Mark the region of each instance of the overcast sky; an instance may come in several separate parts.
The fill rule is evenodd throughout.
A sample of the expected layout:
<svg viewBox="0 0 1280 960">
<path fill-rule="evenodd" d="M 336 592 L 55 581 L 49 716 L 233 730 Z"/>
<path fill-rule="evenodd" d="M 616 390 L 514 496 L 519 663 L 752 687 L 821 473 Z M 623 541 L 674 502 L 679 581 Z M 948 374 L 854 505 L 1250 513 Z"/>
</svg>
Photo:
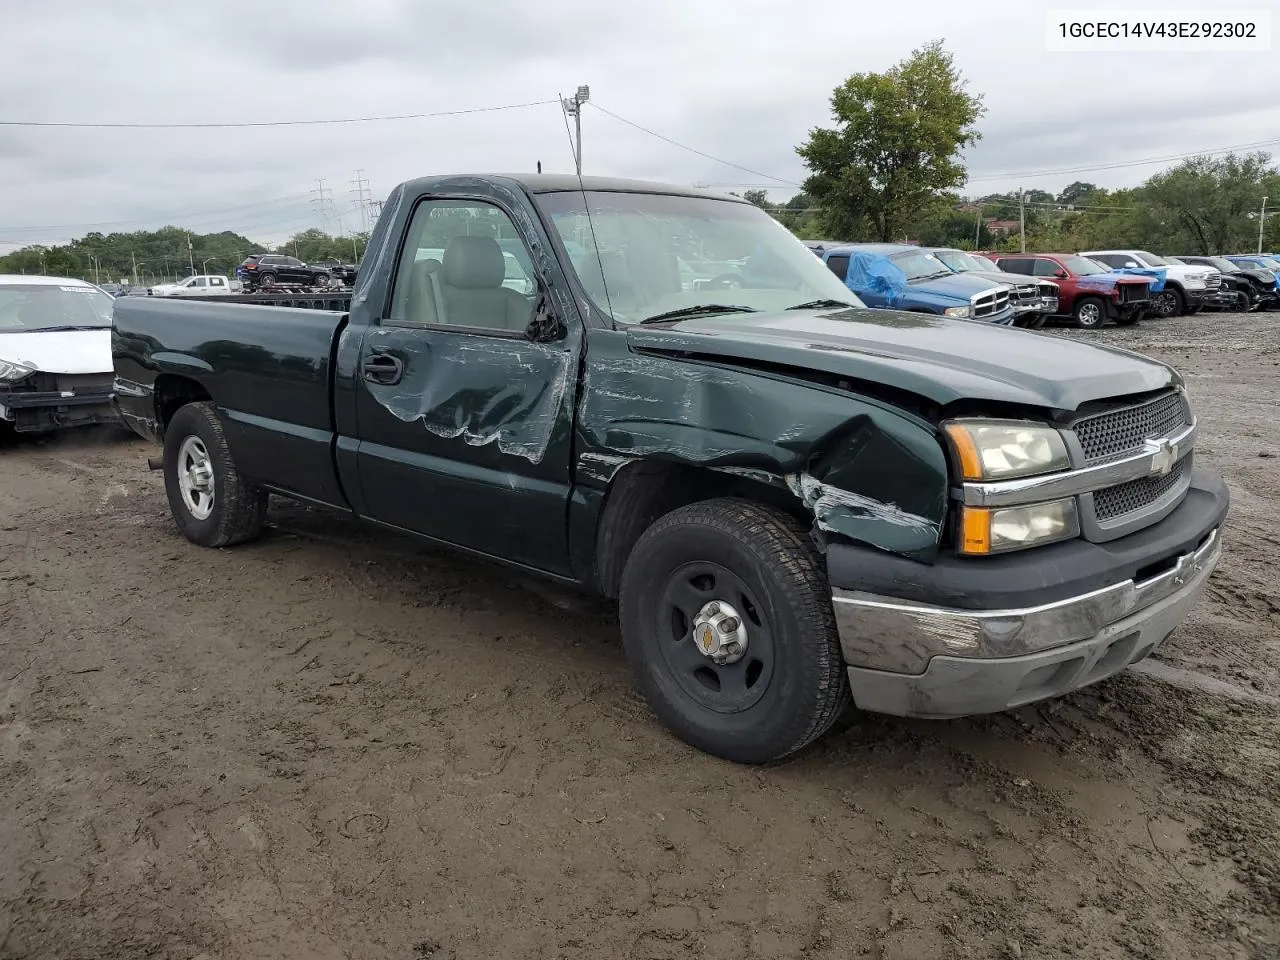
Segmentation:
<svg viewBox="0 0 1280 960">
<path fill-rule="evenodd" d="M 709 160 L 628 126 L 588 106 L 583 112 L 585 172 L 714 185 L 730 191 L 772 184 L 774 199 L 786 199 L 806 174 L 793 149 L 814 125 L 828 125 L 830 91 L 852 72 L 883 70 L 933 38 L 944 38 L 974 91 L 985 95 L 984 140 L 969 156 L 971 194 L 1034 186 L 1055 192 L 1075 178 L 1117 187 L 1139 182 L 1163 164 L 1048 176 L 1000 176 L 1160 157 L 1280 137 L 1280 58 L 1275 53 L 1046 53 L 1044 17 L 1054 0 L 990 0 L 978 7 L 943 0 L 834 5 L 785 4 L 778 0 L 660 0 L 629 4 L 584 0 L 310 0 L 294 3 L 213 3 L 164 5 L 151 0 L 59 0 L 42 6 L 8 0 L 0 34 L 0 120 L 145 123 L 298 120 L 432 112 L 553 99 L 587 82 L 595 104 L 667 137 L 755 172 Z M 0 127 L 0 252 L 28 242 L 55 242 L 87 232 L 151 228 L 171 221 L 204 233 L 229 228 L 259 240 L 275 240 L 321 220 L 310 194 L 323 177 L 348 228 L 359 220 L 348 191 L 359 167 L 380 199 L 400 180 L 429 173 L 573 169 L 565 122 L 557 104 L 470 115 L 355 124 L 190 130 L 122 130 Z M 1169 9 L 1196 3 L 1128 1 L 1126 8 Z"/>
</svg>

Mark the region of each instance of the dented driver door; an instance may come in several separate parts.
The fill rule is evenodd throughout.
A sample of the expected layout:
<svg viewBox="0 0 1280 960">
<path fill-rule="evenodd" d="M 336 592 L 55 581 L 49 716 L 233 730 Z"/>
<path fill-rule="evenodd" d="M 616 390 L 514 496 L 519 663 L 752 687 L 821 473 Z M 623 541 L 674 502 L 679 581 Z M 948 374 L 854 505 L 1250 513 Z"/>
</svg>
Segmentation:
<svg viewBox="0 0 1280 960">
<path fill-rule="evenodd" d="M 573 415 L 582 327 L 547 291 L 565 286 L 539 224 L 501 197 L 422 198 L 410 214 L 384 315 L 363 328 L 355 379 L 359 479 L 366 512 L 372 519 L 555 574 L 570 575 L 567 529 Z"/>
</svg>

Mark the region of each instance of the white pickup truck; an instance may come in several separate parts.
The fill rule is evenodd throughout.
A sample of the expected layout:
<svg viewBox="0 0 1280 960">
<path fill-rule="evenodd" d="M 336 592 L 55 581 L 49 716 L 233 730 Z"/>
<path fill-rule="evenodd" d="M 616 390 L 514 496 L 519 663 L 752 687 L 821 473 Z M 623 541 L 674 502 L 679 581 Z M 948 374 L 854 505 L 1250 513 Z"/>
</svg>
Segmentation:
<svg viewBox="0 0 1280 960">
<path fill-rule="evenodd" d="M 196 275 L 174 283 L 158 285 L 148 288 L 148 296 L 195 296 L 228 295 L 232 292 L 230 280 L 224 275 Z"/>
<path fill-rule="evenodd" d="M 1197 312 L 1217 295 L 1222 282 L 1221 273 L 1216 270 L 1191 266 L 1141 250 L 1103 250 L 1099 251 L 1082 252 L 1078 255 L 1094 260 L 1114 269 L 1135 269 L 1166 270 L 1165 285 L 1161 292 L 1152 294 L 1152 303 L 1160 316 L 1176 316 Z"/>
</svg>

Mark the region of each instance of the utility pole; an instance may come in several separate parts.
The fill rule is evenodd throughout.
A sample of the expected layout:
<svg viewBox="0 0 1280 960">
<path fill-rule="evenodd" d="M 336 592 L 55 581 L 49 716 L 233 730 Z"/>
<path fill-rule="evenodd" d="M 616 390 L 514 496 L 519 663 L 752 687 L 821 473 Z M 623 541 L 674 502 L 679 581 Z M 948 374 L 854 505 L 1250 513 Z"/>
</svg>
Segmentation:
<svg viewBox="0 0 1280 960">
<path fill-rule="evenodd" d="M 134 284 L 138 284 L 138 271 L 135 251 L 130 250 L 133 280 Z"/>
<path fill-rule="evenodd" d="M 1026 252 L 1025 231 L 1025 190 L 1020 187 L 1019 194 L 1019 211 L 1020 233 L 1020 252 Z"/>
<path fill-rule="evenodd" d="M 1264 241 L 1264 228 L 1265 222 L 1267 197 L 1263 195 L 1261 209 L 1259 219 L 1259 228 L 1258 255 L 1262 254 Z"/>
<path fill-rule="evenodd" d="M 368 191 L 369 181 L 363 177 L 364 170 L 359 168 L 356 172 L 356 178 L 352 182 L 353 189 L 351 192 L 356 194 L 356 201 L 360 214 L 363 232 L 368 233 L 369 229 Z"/>
<path fill-rule="evenodd" d="M 582 173 L 582 142 L 581 119 L 581 106 L 590 100 L 590 90 L 588 85 L 580 85 L 572 98 L 562 98 L 562 106 L 567 116 L 573 116 L 575 129 L 574 152 L 576 173 L 580 177 Z"/>
<path fill-rule="evenodd" d="M 195 275 L 194 263 L 193 246 L 190 232 L 188 230 L 188 245 L 189 257 L 190 275 Z"/>
<path fill-rule="evenodd" d="M 977 208 L 975 224 L 974 246 L 974 250 L 977 251 L 980 241 L 980 231 L 982 223 L 982 204 L 980 200 L 977 204 Z"/>
<path fill-rule="evenodd" d="M 326 232 L 332 232 L 332 224 L 328 209 L 325 202 L 327 193 L 324 178 L 317 178 L 318 187 L 314 192 L 316 196 L 311 202 L 318 212 L 321 221 L 325 228 Z"/>
</svg>

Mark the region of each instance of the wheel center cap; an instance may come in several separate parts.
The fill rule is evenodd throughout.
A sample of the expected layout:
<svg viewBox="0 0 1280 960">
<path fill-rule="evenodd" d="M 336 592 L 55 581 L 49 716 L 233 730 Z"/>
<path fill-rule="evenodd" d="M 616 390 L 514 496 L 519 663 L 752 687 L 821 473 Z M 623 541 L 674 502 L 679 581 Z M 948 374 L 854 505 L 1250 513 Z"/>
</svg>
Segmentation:
<svg viewBox="0 0 1280 960">
<path fill-rule="evenodd" d="M 695 618 L 692 628 L 692 638 L 700 653 L 719 665 L 726 665 L 739 661 L 745 654 L 748 643 L 747 631 L 742 617 L 732 606 L 722 601 L 712 601 L 704 606 Z"/>
</svg>

